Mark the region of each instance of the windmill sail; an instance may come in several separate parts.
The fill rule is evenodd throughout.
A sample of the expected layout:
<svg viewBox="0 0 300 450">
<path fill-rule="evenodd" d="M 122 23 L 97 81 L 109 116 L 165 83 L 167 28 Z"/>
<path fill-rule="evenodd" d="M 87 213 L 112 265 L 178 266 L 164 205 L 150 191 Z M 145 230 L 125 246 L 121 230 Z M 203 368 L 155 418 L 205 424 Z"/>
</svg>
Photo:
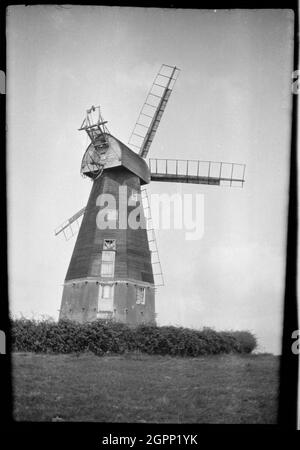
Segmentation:
<svg viewBox="0 0 300 450">
<path fill-rule="evenodd" d="M 62 232 L 63 232 L 65 239 L 68 240 L 74 236 L 78 232 L 80 224 L 80 219 L 83 215 L 86 209 L 86 207 L 84 207 L 58 227 L 55 230 L 55 236 L 56 236 Z"/>
<path fill-rule="evenodd" d="M 153 269 L 154 283 L 156 287 L 160 286 L 164 286 L 164 279 L 161 266 L 158 249 L 157 247 L 156 240 L 155 232 L 153 227 L 153 223 L 151 215 L 151 211 L 149 201 L 147 190 L 144 185 L 141 190 L 141 197 L 144 211 L 149 248 L 151 255 L 151 262 Z"/>
<path fill-rule="evenodd" d="M 128 144 L 138 151 L 139 155 L 146 158 L 160 122 L 170 96 L 179 73 L 179 69 L 175 66 L 170 66 L 163 64 L 160 69 L 151 87 L 134 128 L 129 140 Z"/>
<path fill-rule="evenodd" d="M 149 159 L 149 165 L 152 181 L 173 182 L 204 184 L 223 186 L 243 187 L 245 172 L 245 164 L 209 161 L 166 159 Z"/>
</svg>

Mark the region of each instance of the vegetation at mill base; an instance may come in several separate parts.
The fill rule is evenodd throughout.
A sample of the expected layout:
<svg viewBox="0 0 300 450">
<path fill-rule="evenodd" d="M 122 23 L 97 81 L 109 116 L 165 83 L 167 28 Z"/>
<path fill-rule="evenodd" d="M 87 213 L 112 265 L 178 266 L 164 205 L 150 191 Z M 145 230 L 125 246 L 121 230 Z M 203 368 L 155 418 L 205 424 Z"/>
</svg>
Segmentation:
<svg viewBox="0 0 300 450">
<path fill-rule="evenodd" d="M 12 358 L 13 392 L 13 418 L 18 421 L 59 421 L 72 422 L 76 421 L 148 423 L 183 423 L 276 424 L 280 358 L 272 355 L 253 355 L 249 354 L 211 355 L 193 358 L 152 355 L 136 352 L 122 355 L 98 357 L 91 353 L 63 355 L 57 354 L 13 353 Z"/>
<path fill-rule="evenodd" d="M 208 328 L 197 330 L 182 327 L 141 325 L 136 327 L 131 327 L 125 324 L 101 320 L 82 324 L 69 321 L 36 321 L 22 318 L 11 321 L 11 330 L 12 350 L 18 352 L 55 353 L 74 353 L 91 352 L 99 356 L 110 354 L 122 354 L 130 352 L 139 352 L 154 355 L 164 355 L 188 357 L 196 357 L 204 355 L 212 355 L 233 353 L 250 354 L 257 346 L 256 338 L 249 331 L 218 331 Z"/>
</svg>

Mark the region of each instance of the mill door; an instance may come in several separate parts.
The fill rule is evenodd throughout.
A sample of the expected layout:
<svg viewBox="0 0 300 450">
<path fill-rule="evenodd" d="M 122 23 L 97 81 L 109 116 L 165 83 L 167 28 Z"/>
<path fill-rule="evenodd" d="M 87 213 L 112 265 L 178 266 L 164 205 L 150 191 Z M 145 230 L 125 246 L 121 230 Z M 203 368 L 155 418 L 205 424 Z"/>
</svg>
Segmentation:
<svg viewBox="0 0 300 450">
<path fill-rule="evenodd" d="M 102 284 L 100 285 L 98 302 L 98 307 L 97 318 L 112 318 L 114 310 L 113 305 L 114 307 L 114 285 L 110 283 L 110 284 L 106 283 L 108 284 Z"/>
</svg>

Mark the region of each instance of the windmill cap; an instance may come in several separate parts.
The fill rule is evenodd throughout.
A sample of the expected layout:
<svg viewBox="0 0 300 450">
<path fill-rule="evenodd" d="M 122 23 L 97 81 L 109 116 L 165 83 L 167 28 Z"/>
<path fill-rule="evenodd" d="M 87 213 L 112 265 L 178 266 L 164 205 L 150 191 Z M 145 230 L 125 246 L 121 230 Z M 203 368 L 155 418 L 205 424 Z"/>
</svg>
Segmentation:
<svg viewBox="0 0 300 450">
<path fill-rule="evenodd" d="M 122 166 L 136 175 L 140 178 L 141 185 L 150 183 L 150 170 L 145 160 L 116 138 L 110 134 L 106 133 L 105 136 L 107 143 L 107 145 L 98 146 L 97 150 L 91 142 L 84 154 L 81 165 L 81 172 L 82 174 L 91 178 L 95 178 L 95 172 L 99 170 L 99 166 L 102 165 L 104 170 Z"/>
</svg>

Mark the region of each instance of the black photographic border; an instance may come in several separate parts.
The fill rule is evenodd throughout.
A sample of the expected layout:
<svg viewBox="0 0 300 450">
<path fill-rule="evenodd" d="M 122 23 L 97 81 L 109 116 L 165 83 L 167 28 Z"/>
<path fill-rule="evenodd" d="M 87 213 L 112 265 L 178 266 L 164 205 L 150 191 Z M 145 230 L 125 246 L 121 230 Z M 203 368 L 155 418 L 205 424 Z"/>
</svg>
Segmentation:
<svg viewBox="0 0 300 450">
<path fill-rule="evenodd" d="M 2 233 L 0 241 L 1 273 L 0 329 L 6 333 L 7 355 L 0 355 L 1 386 L 0 401 L 2 415 L 0 440 L 4 440 L 3 430 L 11 442 L 32 447 L 43 448 L 46 442 L 55 448 L 61 444 L 67 448 L 80 445 L 87 449 L 101 447 L 101 437 L 110 433 L 117 435 L 134 435 L 142 438 L 147 434 L 197 434 L 200 439 L 200 444 L 214 444 L 220 439 L 221 444 L 236 442 L 240 448 L 246 444 L 243 436 L 246 432 L 248 444 L 258 445 L 256 438 L 257 432 L 266 439 L 270 445 L 278 441 L 279 434 L 288 432 L 289 435 L 294 435 L 297 428 L 298 366 L 299 355 L 293 354 L 291 350 L 292 340 L 292 332 L 299 329 L 297 305 L 297 252 L 298 226 L 297 157 L 298 131 L 297 127 L 298 111 L 298 95 L 293 94 L 292 124 L 290 158 L 290 174 L 285 286 L 282 344 L 282 353 L 280 369 L 280 385 L 278 411 L 278 423 L 274 425 L 217 425 L 195 424 L 140 424 L 96 423 L 52 423 L 14 422 L 12 414 L 12 369 L 10 355 L 10 336 L 7 255 L 7 208 L 6 185 L 6 157 L 8 149 L 6 144 L 6 94 L 0 94 L 1 160 L 0 168 L 1 206 L 1 229 Z M 121 4 L 117 2 L 96 3 L 100 5 L 117 6 L 178 8 L 187 9 L 288 9 L 294 10 L 294 70 L 299 69 L 299 6 L 297 0 L 277 1 L 213 1 L 192 2 L 125 2 Z M 25 3 L 0 3 L 0 69 L 6 73 L 6 40 L 5 33 L 7 6 Z M 73 6 L 77 2 L 71 2 Z"/>
</svg>

